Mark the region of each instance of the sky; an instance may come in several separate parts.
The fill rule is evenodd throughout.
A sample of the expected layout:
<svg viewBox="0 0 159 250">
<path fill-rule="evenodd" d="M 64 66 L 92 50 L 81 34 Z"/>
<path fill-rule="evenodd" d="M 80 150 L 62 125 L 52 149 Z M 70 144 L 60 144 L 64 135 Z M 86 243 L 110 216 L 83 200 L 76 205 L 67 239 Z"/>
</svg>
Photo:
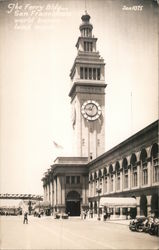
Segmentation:
<svg viewBox="0 0 159 250">
<path fill-rule="evenodd" d="M 0 193 L 20 193 L 43 194 L 41 178 L 53 162 L 57 156 L 73 156 L 71 113 L 70 99 L 68 95 L 71 86 L 69 74 L 77 53 L 75 45 L 80 34 L 79 27 L 81 23 L 81 18 L 86 8 L 91 17 L 90 21 L 93 25 L 93 34 L 98 38 L 97 45 L 98 50 L 105 61 L 105 81 L 107 85 L 105 98 L 106 104 L 105 118 L 106 150 L 108 150 L 158 119 L 158 41 L 157 18 L 158 6 L 156 1 L 150 0 L 143 1 L 139 0 L 60 0 L 9 1 L 0 1 L 0 122 Z M 62 146 L 63 150 L 55 148 L 53 141 Z"/>
</svg>

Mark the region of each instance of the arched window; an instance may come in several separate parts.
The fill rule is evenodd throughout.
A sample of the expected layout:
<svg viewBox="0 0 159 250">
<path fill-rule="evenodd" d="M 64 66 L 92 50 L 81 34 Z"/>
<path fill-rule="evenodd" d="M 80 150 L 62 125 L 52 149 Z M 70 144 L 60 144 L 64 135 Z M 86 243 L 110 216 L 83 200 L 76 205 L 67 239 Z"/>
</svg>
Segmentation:
<svg viewBox="0 0 159 250">
<path fill-rule="evenodd" d="M 113 180 L 114 182 L 113 175 L 113 168 L 111 164 L 109 167 L 110 181 L 110 189 L 109 189 L 111 193 L 113 190 Z"/>
<path fill-rule="evenodd" d="M 128 163 L 126 158 L 124 158 L 122 166 L 123 167 L 124 181 L 124 187 L 125 189 L 128 188 Z"/>
<path fill-rule="evenodd" d="M 101 193 L 102 191 L 102 173 L 100 169 L 98 174 L 99 178 L 99 188 L 101 188 Z"/>
<path fill-rule="evenodd" d="M 105 167 L 103 171 L 104 179 L 104 193 L 108 192 L 107 191 L 107 184 L 108 186 L 107 182 L 108 183 L 107 170 Z"/>
<path fill-rule="evenodd" d="M 158 145 L 156 144 L 155 143 L 152 147 L 151 153 L 152 159 L 153 175 L 153 181 L 154 183 L 159 182 L 159 161 L 158 163 L 159 154 Z"/>
<path fill-rule="evenodd" d="M 118 161 L 115 166 L 116 178 L 116 190 L 120 190 L 120 166 Z"/>
<path fill-rule="evenodd" d="M 91 172 L 90 179 L 90 196 L 94 195 L 93 194 L 93 177 Z"/>
<path fill-rule="evenodd" d="M 98 187 L 98 180 L 96 172 L 95 172 L 94 176 L 95 186 L 95 191 Z"/>
<path fill-rule="evenodd" d="M 130 162 L 131 164 L 132 178 L 132 187 L 137 187 L 138 183 L 137 177 L 138 179 L 137 170 L 137 159 L 135 154 L 132 154 Z"/>
<path fill-rule="evenodd" d="M 148 183 L 148 175 L 147 160 L 147 153 L 145 149 L 144 148 L 141 152 L 140 158 L 141 162 L 142 176 L 142 185 L 147 185 Z"/>
</svg>

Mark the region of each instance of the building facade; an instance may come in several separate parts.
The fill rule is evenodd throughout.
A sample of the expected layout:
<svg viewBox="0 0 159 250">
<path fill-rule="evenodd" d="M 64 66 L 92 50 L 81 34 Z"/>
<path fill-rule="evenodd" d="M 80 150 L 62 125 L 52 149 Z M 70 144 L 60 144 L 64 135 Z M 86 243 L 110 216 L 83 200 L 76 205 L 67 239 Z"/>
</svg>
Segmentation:
<svg viewBox="0 0 159 250">
<path fill-rule="evenodd" d="M 105 64 L 96 48 L 97 39 L 92 34 L 93 25 L 90 22 L 90 17 L 87 13 L 81 17 L 83 23 L 79 26 L 81 34 L 76 44 L 77 50 L 77 55 L 73 64 L 70 75 L 71 81 L 71 88 L 69 95 L 71 99 L 72 111 L 72 122 L 74 134 L 74 146 L 76 150 L 74 157 L 58 157 L 42 179 L 44 191 L 44 200 L 50 202 L 53 212 L 68 213 L 73 216 L 79 216 L 83 210 L 88 209 L 92 216 L 103 216 L 105 210 L 110 213 L 112 217 L 124 218 L 128 214 L 132 217 L 154 213 L 159 216 L 158 202 L 159 190 L 158 137 L 158 121 L 157 121 L 145 128 L 107 152 L 105 152 L 105 132 L 105 90 L 106 86 L 105 81 Z M 117 204 L 105 206 L 101 204 L 101 198 L 111 198 L 120 197 L 134 198 L 136 201 L 136 206 L 132 207 L 128 204 L 123 205 Z"/>
</svg>

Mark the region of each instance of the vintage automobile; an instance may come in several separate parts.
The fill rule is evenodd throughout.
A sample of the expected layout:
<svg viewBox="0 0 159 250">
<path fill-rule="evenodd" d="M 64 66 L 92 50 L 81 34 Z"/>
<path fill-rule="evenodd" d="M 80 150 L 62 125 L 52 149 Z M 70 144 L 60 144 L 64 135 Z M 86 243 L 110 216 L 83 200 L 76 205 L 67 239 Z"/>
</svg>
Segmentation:
<svg viewBox="0 0 159 250">
<path fill-rule="evenodd" d="M 159 219 L 157 218 L 155 218 L 149 227 L 149 231 L 148 229 L 149 234 L 159 236 Z"/>
<path fill-rule="evenodd" d="M 141 217 L 136 217 L 136 219 L 132 220 L 129 225 L 129 229 L 132 231 L 143 232 L 151 234 L 149 235 L 154 235 L 159 236 L 159 219 L 157 218 L 151 217 L 139 216 Z"/>
<path fill-rule="evenodd" d="M 145 224 L 144 222 L 148 219 L 144 216 L 137 216 L 136 218 L 131 221 L 130 220 L 129 229 L 132 231 L 143 232 L 144 230 Z"/>
</svg>

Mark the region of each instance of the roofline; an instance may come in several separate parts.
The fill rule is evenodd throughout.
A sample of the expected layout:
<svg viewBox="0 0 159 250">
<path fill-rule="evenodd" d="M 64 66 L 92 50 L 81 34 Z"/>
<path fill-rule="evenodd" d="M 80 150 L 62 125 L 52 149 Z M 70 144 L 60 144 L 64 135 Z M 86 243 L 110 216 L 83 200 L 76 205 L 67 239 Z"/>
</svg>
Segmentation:
<svg viewBox="0 0 159 250">
<path fill-rule="evenodd" d="M 137 137 L 141 134 L 143 134 L 157 126 L 158 128 L 159 120 L 156 120 L 156 121 L 150 124 L 143 129 L 139 131 L 125 140 L 115 146 L 95 159 L 90 162 L 89 162 L 87 166 L 89 167 L 100 160 L 101 160 L 106 157 L 106 156 L 111 154 L 112 152 L 125 145 L 136 138 Z M 159 130 L 158 133 L 159 135 Z"/>
</svg>

